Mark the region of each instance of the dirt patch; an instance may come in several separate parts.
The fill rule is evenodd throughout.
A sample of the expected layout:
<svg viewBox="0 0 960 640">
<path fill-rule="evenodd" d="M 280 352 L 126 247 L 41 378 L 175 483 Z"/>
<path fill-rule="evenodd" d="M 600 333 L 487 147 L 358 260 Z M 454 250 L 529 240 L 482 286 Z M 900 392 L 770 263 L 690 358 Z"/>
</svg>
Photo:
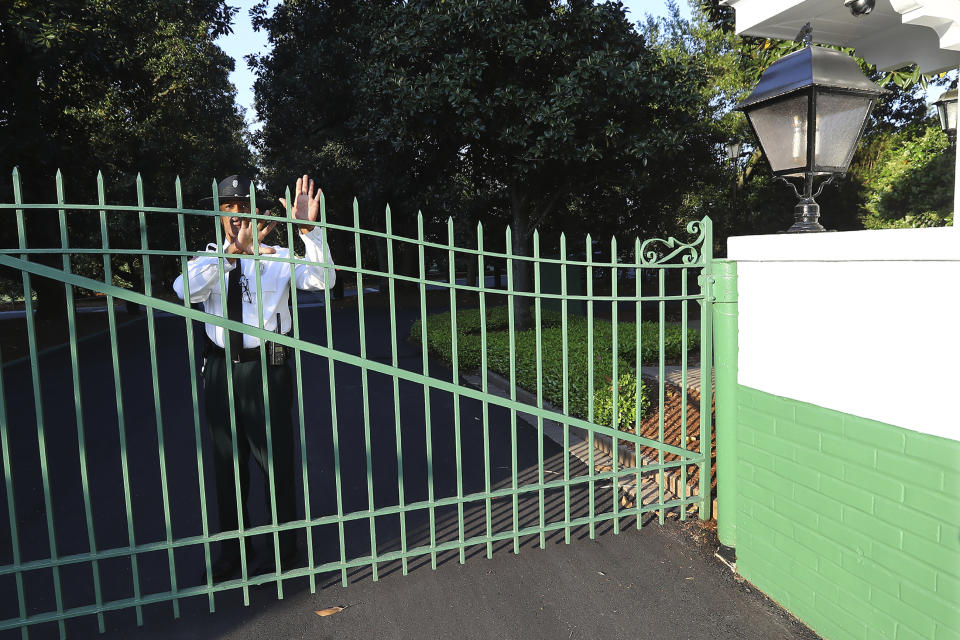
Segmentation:
<svg viewBox="0 0 960 640">
<path fill-rule="evenodd" d="M 668 383 L 663 384 L 663 405 L 661 410 L 660 401 L 660 388 L 655 380 L 645 379 L 650 390 L 651 410 L 646 417 L 641 420 L 638 435 L 670 445 L 690 450 L 700 450 L 700 417 L 701 395 L 699 391 L 687 388 L 686 398 L 679 386 Z M 716 496 L 716 430 L 711 428 L 711 496 Z M 690 464 L 687 468 L 687 485 L 692 486 L 699 484 L 699 467 Z M 639 452 L 643 458 L 658 459 L 659 449 L 642 445 Z M 663 452 L 664 463 L 681 459 L 679 455 Z M 715 402 L 711 399 L 711 420 L 715 419 Z M 633 443 L 623 443 L 632 449 Z M 635 428 L 625 431 L 635 433 Z M 662 436 L 661 433 L 661 414 L 662 418 Z"/>
</svg>

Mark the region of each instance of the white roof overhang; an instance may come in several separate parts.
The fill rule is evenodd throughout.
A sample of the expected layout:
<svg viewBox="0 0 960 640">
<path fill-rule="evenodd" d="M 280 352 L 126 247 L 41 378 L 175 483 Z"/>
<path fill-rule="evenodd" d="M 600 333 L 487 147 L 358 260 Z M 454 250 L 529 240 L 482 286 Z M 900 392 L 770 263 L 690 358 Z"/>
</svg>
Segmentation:
<svg viewBox="0 0 960 640">
<path fill-rule="evenodd" d="M 922 73 L 932 73 L 960 67 L 960 0 L 876 0 L 876 7 L 870 14 L 854 17 L 842 0 L 722 0 L 722 4 L 734 8 L 736 13 L 736 32 L 741 35 L 793 40 L 808 21 L 813 25 L 813 42 L 854 48 L 856 53 L 882 70 L 894 70 L 909 64 L 918 64 Z"/>
</svg>

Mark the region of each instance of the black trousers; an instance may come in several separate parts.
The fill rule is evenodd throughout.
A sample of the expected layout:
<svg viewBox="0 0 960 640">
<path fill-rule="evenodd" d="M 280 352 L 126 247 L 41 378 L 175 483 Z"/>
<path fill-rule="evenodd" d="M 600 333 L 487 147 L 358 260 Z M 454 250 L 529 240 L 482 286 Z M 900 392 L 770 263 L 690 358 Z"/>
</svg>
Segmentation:
<svg viewBox="0 0 960 640">
<path fill-rule="evenodd" d="M 238 462 L 241 497 L 240 504 L 245 528 L 251 526 L 247 504 L 250 485 L 249 458 L 252 454 L 262 472 L 267 500 L 267 524 L 270 520 L 271 495 L 268 471 L 268 450 L 260 360 L 232 364 L 236 422 Z M 231 431 L 226 376 L 226 363 L 223 352 L 207 355 L 204 371 L 204 392 L 207 423 L 212 436 L 220 532 L 238 530 L 237 503 L 234 475 L 233 441 Z M 290 365 L 266 366 L 269 395 L 273 466 L 278 524 L 296 519 L 293 436 L 291 413 L 293 391 Z M 286 531 L 279 534 L 280 555 L 294 552 L 296 545 L 296 531 Z M 225 541 L 220 548 L 225 556 L 239 555 L 239 541 Z"/>
</svg>

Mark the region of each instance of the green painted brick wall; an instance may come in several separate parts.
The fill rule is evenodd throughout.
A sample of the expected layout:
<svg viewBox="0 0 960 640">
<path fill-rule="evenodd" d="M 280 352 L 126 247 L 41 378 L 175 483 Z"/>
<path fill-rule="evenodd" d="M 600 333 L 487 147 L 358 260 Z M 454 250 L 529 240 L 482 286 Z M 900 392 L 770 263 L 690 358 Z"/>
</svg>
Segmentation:
<svg viewBox="0 0 960 640">
<path fill-rule="evenodd" d="M 919 433 L 738 386 L 737 571 L 828 640 L 909 639 L 960 640 L 960 442 Z M 944 415 L 956 419 L 947 405 Z"/>
</svg>

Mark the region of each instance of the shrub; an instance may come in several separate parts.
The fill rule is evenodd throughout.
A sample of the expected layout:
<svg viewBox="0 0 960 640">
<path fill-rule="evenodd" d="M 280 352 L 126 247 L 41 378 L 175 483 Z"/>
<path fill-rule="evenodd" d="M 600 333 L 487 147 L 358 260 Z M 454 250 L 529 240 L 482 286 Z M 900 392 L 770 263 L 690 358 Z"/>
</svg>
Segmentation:
<svg viewBox="0 0 960 640">
<path fill-rule="evenodd" d="M 593 398 L 593 415 L 595 423 L 613 426 L 612 378 L 613 374 L 612 324 L 604 319 L 594 319 L 593 343 L 592 390 L 590 376 L 587 322 L 582 316 L 567 316 L 567 411 L 574 416 L 587 419 L 590 412 L 589 399 Z M 641 418 L 650 406 L 647 388 L 638 380 L 635 368 L 636 354 L 636 324 L 632 322 L 618 323 L 618 428 L 631 428 L 636 420 L 637 396 L 639 392 Z M 563 330 L 560 313 L 544 310 L 541 323 L 541 339 L 542 393 L 545 400 L 563 409 Z M 487 309 L 487 367 L 508 379 L 510 375 L 510 339 L 507 307 L 499 306 Z M 458 363 L 461 370 L 475 370 L 482 365 L 482 347 L 479 309 L 457 311 L 457 341 Z M 537 391 L 536 329 L 514 332 L 516 379 L 518 386 L 532 393 Z M 427 340 L 430 351 L 448 364 L 452 363 L 451 315 L 447 312 L 427 316 Z M 641 327 L 641 362 L 653 364 L 659 360 L 659 325 L 654 322 L 642 322 Z M 682 354 L 684 337 L 680 327 L 668 324 L 664 329 L 664 360 L 678 360 Z M 688 350 L 699 346 L 699 332 L 689 329 L 686 342 Z M 412 325 L 410 338 L 419 343 L 422 329 L 419 319 Z"/>
</svg>

